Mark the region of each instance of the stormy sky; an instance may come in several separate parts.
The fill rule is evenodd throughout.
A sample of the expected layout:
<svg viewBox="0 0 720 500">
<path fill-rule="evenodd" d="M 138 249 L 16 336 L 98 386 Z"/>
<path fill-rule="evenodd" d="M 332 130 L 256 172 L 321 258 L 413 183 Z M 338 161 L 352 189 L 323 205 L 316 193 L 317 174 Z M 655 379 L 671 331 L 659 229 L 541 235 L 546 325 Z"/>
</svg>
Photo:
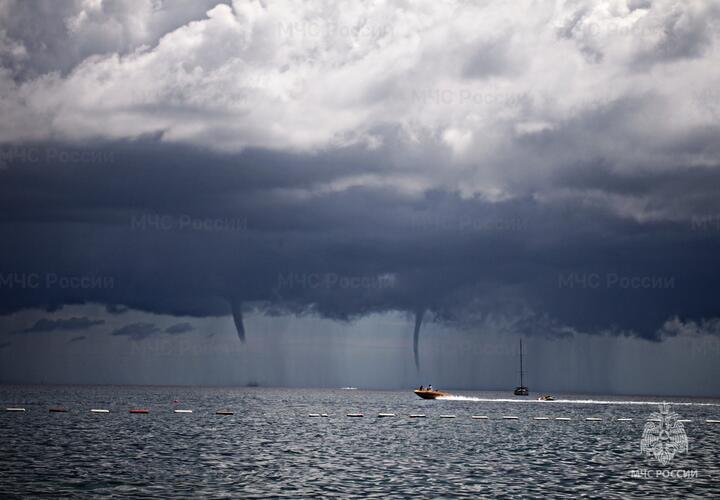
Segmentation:
<svg viewBox="0 0 720 500">
<path fill-rule="evenodd" d="M 0 382 L 22 382 L 404 387 L 430 383 L 454 388 L 511 390 L 517 383 L 517 341 L 524 338 L 530 390 L 658 394 L 719 395 L 720 386 L 720 5 L 711 1 L 654 0 L 483 2 L 204 2 L 4 1 L 0 10 Z"/>
</svg>

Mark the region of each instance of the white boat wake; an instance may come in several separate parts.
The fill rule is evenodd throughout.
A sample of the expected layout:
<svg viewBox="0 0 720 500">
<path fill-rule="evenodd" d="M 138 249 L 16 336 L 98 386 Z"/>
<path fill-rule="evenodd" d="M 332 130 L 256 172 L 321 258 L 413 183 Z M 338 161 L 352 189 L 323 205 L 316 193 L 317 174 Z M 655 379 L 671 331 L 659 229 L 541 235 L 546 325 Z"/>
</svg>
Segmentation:
<svg viewBox="0 0 720 500">
<path fill-rule="evenodd" d="M 540 401 L 536 399 L 489 398 L 483 398 L 459 395 L 448 395 L 435 398 L 441 400 L 482 402 L 538 403 L 549 404 L 589 404 L 612 405 L 658 405 L 663 403 L 663 401 L 628 401 L 616 400 L 618 401 L 585 399 L 581 400 L 559 399 L 551 401 Z M 665 401 L 672 405 L 683 406 L 720 406 L 719 403 L 681 402 Z"/>
</svg>

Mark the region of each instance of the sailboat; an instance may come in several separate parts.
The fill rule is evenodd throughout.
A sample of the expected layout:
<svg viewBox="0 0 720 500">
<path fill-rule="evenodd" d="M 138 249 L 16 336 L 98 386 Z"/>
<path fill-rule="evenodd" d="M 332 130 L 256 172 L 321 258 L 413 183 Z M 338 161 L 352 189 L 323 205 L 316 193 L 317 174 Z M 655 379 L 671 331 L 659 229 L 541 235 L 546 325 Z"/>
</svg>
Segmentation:
<svg viewBox="0 0 720 500">
<path fill-rule="evenodd" d="M 514 395 L 519 396 L 529 396 L 529 390 L 523 383 L 523 361 L 522 363 L 523 356 L 522 343 L 522 339 L 520 339 L 520 385 L 514 389 Z"/>
</svg>

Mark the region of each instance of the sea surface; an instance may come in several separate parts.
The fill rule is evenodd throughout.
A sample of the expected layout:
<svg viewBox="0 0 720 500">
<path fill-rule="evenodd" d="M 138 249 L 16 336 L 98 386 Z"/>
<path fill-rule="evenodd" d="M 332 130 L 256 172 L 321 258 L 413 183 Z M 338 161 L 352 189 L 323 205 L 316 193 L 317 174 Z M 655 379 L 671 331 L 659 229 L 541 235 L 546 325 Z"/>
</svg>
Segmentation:
<svg viewBox="0 0 720 500">
<path fill-rule="evenodd" d="M 663 398 L 562 395 L 553 403 L 509 396 L 505 393 L 451 391 L 457 397 L 432 401 L 419 400 L 412 392 L 327 389 L 215 388 L 106 386 L 0 386 L 0 498 L 105 496 L 170 498 L 371 497 L 484 497 L 707 498 L 720 496 L 720 424 L 706 423 L 705 419 L 720 419 L 720 400 L 665 398 L 683 419 L 689 447 L 666 467 L 639 453 L 644 424 Z M 649 471 L 650 477 L 631 477 L 638 470 Z M 130 414 L 129 409 L 149 409 L 149 414 Z M 6 407 L 23 407 L 25 412 L 5 412 Z M 67 413 L 49 413 L 49 408 L 67 408 Z M 218 410 L 234 411 L 234 416 L 215 415 Z M 380 412 L 395 413 L 396 417 L 376 418 Z M 174 413 L 174 409 L 192 409 L 194 413 Z M 347 418 L 347 413 L 362 413 L 365 417 Z M 92 409 L 109 409 L 110 413 L 90 413 Z M 424 414 L 427 418 L 409 418 L 409 414 Z"/>
</svg>

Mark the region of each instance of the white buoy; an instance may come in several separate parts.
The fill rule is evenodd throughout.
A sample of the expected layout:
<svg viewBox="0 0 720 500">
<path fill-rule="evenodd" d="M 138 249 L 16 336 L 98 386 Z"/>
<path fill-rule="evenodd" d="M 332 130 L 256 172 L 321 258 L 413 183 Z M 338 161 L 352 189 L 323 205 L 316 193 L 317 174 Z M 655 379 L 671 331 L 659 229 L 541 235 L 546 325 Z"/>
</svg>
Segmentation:
<svg viewBox="0 0 720 500">
<path fill-rule="evenodd" d="M 502 416 L 502 419 L 509 420 L 516 420 L 519 418 L 516 416 Z"/>
<path fill-rule="evenodd" d="M 318 417 L 322 416 L 318 413 L 312 413 L 308 414 L 308 417 Z"/>
<path fill-rule="evenodd" d="M 422 414 L 413 414 L 409 415 L 409 418 L 426 418 L 426 415 Z"/>
<path fill-rule="evenodd" d="M 107 409 L 91 409 L 90 412 L 93 413 L 109 413 L 109 410 Z"/>
<path fill-rule="evenodd" d="M 555 420 L 560 421 L 569 421 L 572 419 L 569 417 L 556 417 Z"/>
<path fill-rule="evenodd" d="M 174 413 L 193 413 L 193 411 L 189 409 L 176 409 L 175 408 Z"/>
<path fill-rule="evenodd" d="M 584 419 L 587 421 L 601 421 L 602 419 L 598 417 L 588 417 Z"/>
<path fill-rule="evenodd" d="M 618 418 L 617 421 L 631 421 L 634 419 L 630 418 Z"/>
<path fill-rule="evenodd" d="M 456 415 L 451 415 L 447 414 L 449 415 L 440 415 L 440 418 L 456 418 Z"/>
<path fill-rule="evenodd" d="M 324 413 L 320 415 L 321 417 L 325 418 L 329 417 L 329 415 L 325 413 Z"/>
<path fill-rule="evenodd" d="M 692 419 L 678 419 L 678 423 L 679 422 L 685 423 L 692 422 Z"/>
<path fill-rule="evenodd" d="M 364 414 L 360 413 L 349 413 L 345 416 L 355 418 L 364 417 Z"/>
<path fill-rule="evenodd" d="M 706 423 L 720 423 L 720 420 L 716 419 L 706 419 Z"/>
<path fill-rule="evenodd" d="M 393 413 L 380 413 L 377 415 L 378 417 L 379 418 L 393 417 L 397 416 Z"/>
<path fill-rule="evenodd" d="M 25 408 L 11 407 L 10 408 L 6 408 L 6 411 L 11 412 L 24 412 L 26 411 Z"/>
<path fill-rule="evenodd" d="M 470 417 L 473 419 L 488 419 L 488 417 L 484 415 L 474 415 Z"/>
<path fill-rule="evenodd" d="M 534 417 L 534 420 L 549 420 L 549 417 Z"/>
</svg>

